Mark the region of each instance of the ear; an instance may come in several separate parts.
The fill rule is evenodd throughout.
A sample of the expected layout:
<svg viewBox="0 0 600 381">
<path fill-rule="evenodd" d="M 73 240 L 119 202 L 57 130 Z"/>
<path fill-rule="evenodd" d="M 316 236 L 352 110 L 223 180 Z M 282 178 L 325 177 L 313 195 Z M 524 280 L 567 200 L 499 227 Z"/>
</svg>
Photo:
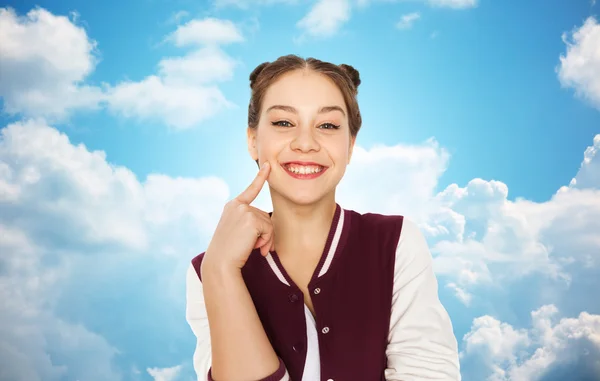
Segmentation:
<svg viewBox="0 0 600 381">
<path fill-rule="evenodd" d="M 257 134 L 256 128 L 252 128 L 248 127 L 247 130 L 247 139 L 248 151 L 251 157 L 254 161 L 258 160 L 258 151 L 256 145 L 256 132 Z"/>
<path fill-rule="evenodd" d="M 350 163 L 352 156 L 355 143 L 356 139 L 356 136 L 350 138 L 349 155 L 348 160 L 348 164 Z"/>
</svg>

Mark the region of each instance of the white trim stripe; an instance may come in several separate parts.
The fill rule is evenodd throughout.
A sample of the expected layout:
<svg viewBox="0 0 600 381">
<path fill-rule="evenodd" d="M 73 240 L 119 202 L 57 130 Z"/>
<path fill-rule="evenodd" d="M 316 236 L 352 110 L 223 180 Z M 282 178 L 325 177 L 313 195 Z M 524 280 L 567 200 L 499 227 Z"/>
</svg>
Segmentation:
<svg viewBox="0 0 600 381">
<path fill-rule="evenodd" d="M 285 278 L 277 265 L 274 260 L 270 252 L 267 254 L 266 259 L 272 270 L 281 282 L 289 286 L 289 284 Z"/>
<path fill-rule="evenodd" d="M 343 229 L 344 221 L 344 210 L 340 207 L 340 214 L 339 218 L 331 245 L 325 261 L 323 265 L 319 274 L 319 277 L 323 276 L 328 270 L 330 266 L 338 246 L 341 235 Z"/>
</svg>

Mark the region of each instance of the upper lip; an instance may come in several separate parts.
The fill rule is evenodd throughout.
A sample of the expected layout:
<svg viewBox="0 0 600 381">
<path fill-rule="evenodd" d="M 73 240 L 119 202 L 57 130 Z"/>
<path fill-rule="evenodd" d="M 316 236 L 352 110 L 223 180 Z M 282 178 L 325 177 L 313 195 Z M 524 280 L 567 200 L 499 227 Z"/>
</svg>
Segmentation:
<svg viewBox="0 0 600 381">
<path fill-rule="evenodd" d="M 289 161 L 287 162 L 283 162 L 282 165 L 288 165 L 292 164 L 302 166 L 314 166 L 327 167 L 318 163 L 305 161 Z"/>
</svg>

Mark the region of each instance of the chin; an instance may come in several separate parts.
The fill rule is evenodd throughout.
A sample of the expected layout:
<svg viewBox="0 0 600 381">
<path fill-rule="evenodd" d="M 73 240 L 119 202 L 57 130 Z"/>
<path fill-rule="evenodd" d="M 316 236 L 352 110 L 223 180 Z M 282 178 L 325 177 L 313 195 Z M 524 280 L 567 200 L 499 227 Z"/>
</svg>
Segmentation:
<svg viewBox="0 0 600 381">
<path fill-rule="evenodd" d="M 281 198 L 286 200 L 291 203 L 300 206 L 308 206 L 313 205 L 318 203 L 327 197 L 331 193 L 321 190 L 317 191 L 314 189 L 306 189 L 296 188 L 294 189 L 276 190 L 277 196 Z"/>
<path fill-rule="evenodd" d="M 300 206 L 308 206 L 316 204 L 323 199 L 323 195 L 317 195 L 313 193 L 311 194 L 296 194 L 290 195 L 286 198 L 294 204 Z"/>
</svg>

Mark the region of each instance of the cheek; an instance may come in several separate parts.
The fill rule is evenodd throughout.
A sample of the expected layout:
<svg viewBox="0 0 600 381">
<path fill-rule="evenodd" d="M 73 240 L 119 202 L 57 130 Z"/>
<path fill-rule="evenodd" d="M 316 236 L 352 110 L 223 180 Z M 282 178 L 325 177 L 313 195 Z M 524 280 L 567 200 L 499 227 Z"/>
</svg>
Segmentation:
<svg viewBox="0 0 600 381">
<path fill-rule="evenodd" d="M 339 168 L 343 168 L 348 163 L 349 155 L 349 149 L 347 145 L 339 144 L 334 147 L 330 147 L 329 152 L 331 159 L 335 164 L 335 166 Z"/>
<path fill-rule="evenodd" d="M 265 133 L 258 136 L 256 142 L 256 146 L 257 152 L 261 158 L 267 159 L 271 158 L 277 154 L 281 147 L 281 142 L 273 136 L 268 134 L 269 133 Z"/>
<path fill-rule="evenodd" d="M 351 142 L 349 138 L 345 137 L 340 137 L 340 139 L 335 142 L 335 147 L 331 148 L 334 149 L 336 153 L 335 152 L 336 157 L 344 159 L 348 157 L 349 157 L 351 150 Z"/>
</svg>

